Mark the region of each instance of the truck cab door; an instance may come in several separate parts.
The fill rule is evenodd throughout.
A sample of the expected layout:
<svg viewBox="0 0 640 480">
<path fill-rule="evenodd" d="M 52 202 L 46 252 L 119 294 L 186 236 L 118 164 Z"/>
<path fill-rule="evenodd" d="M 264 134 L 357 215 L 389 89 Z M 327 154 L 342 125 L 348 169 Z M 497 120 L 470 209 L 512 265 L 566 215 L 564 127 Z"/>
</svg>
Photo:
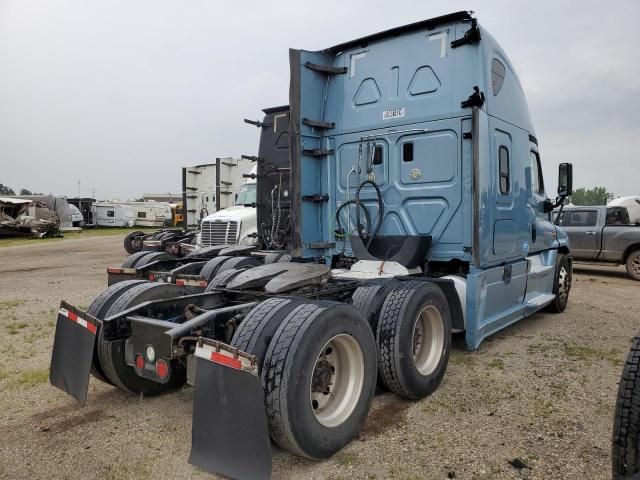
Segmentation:
<svg viewBox="0 0 640 480">
<path fill-rule="evenodd" d="M 549 250 L 553 245 L 555 238 L 555 227 L 551 221 L 549 213 L 544 211 L 545 202 L 547 198 L 545 191 L 544 181 L 540 156 L 537 145 L 530 138 L 529 147 L 529 167 L 527 173 L 527 184 L 528 196 L 527 200 L 529 205 L 530 219 L 529 235 L 528 242 L 529 246 L 528 253 L 534 253 Z"/>
</svg>

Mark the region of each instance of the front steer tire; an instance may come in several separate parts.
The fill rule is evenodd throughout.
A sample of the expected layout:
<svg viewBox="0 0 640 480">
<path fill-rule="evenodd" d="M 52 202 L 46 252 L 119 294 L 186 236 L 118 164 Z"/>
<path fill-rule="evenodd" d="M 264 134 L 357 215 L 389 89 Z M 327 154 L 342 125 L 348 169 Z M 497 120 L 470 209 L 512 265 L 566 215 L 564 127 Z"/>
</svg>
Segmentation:
<svg viewBox="0 0 640 480">
<path fill-rule="evenodd" d="M 545 311 L 553 313 L 563 313 L 568 303 L 569 295 L 572 283 L 572 270 L 571 265 L 567 256 L 563 254 L 558 253 L 556 264 L 556 268 L 553 287 L 553 292 L 555 296 L 554 300 L 549 305 L 545 307 Z"/>
<path fill-rule="evenodd" d="M 451 340 L 451 324 L 450 311 L 446 297 L 442 291 L 436 284 L 425 281 L 410 282 L 403 282 L 389 292 L 381 309 L 376 336 L 378 351 L 378 360 L 381 378 L 385 386 L 400 397 L 416 400 L 424 397 L 435 391 L 443 378 L 448 362 Z"/>
<path fill-rule="evenodd" d="M 376 357 L 374 337 L 367 322 L 359 312 L 349 305 L 324 302 L 320 304 L 304 303 L 290 313 L 277 330 L 269 346 L 263 367 L 262 377 L 270 435 L 279 446 L 295 454 L 312 459 L 328 458 L 356 438 L 362 427 L 369 411 L 374 395 L 376 380 Z M 344 368 L 335 368 L 334 387 L 326 409 L 319 413 L 317 401 L 312 399 L 312 395 L 324 395 L 316 390 L 320 375 L 316 375 L 321 359 L 335 354 Z M 326 345 L 333 345 L 333 341 L 338 348 L 327 353 Z M 332 413 L 334 405 L 336 414 L 333 418 L 325 415 Z M 330 371 L 323 365 L 323 373 Z M 349 385 L 353 388 L 340 388 Z"/>
</svg>

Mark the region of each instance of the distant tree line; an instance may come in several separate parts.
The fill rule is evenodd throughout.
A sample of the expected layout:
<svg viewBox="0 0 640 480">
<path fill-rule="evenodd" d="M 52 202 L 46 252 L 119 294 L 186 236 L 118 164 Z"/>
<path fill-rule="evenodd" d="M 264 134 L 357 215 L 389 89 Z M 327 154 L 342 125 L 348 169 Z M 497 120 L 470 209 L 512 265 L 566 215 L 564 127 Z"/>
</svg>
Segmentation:
<svg viewBox="0 0 640 480">
<path fill-rule="evenodd" d="M 614 194 L 612 192 L 608 192 L 605 187 L 595 187 L 591 189 L 581 188 L 576 189 L 571 196 L 572 202 L 574 205 L 583 206 L 589 206 L 606 205 L 608 201 L 614 198 Z"/>
<path fill-rule="evenodd" d="M 0 183 L 0 195 L 16 195 L 16 193 L 11 187 L 7 186 L 4 185 Z M 19 190 L 19 194 L 17 195 L 27 196 L 38 195 L 42 195 L 42 193 L 34 193 L 27 189 L 23 188 Z"/>
</svg>

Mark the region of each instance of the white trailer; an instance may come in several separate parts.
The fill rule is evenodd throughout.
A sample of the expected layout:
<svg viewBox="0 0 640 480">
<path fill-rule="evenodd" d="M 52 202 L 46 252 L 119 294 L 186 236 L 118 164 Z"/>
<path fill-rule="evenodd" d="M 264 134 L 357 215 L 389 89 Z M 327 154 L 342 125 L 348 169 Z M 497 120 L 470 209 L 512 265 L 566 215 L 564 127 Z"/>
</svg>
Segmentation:
<svg viewBox="0 0 640 480">
<path fill-rule="evenodd" d="M 247 159 L 217 158 L 215 163 L 186 167 L 182 170 L 183 200 L 185 214 L 184 227 L 188 229 L 198 228 L 203 219 L 213 213 L 234 205 L 234 197 L 245 181 L 244 175 L 249 173 L 255 164 Z"/>
<path fill-rule="evenodd" d="M 170 225 L 172 216 L 171 212 L 171 208 L 169 204 L 164 202 L 146 201 L 148 202 L 127 202 L 126 205 L 132 206 L 134 213 L 136 226 L 161 227 Z"/>
<path fill-rule="evenodd" d="M 133 227 L 135 224 L 135 216 L 133 208 L 129 205 L 121 203 L 105 202 L 95 203 L 93 207 L 95 212 L 94 216 L 97 226 L 126 227 Z"/>
</svg>

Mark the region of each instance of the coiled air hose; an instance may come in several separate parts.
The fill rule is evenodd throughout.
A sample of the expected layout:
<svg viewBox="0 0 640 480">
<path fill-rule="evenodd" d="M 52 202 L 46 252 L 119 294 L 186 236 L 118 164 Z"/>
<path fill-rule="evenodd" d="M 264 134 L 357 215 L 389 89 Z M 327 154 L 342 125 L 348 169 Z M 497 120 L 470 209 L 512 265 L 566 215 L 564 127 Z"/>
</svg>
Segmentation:
<svg viewBox="0 0 640 480">
<path fill-rule="evenodd" d="M 356 225 L 360 239 L 365 242 L 364 234 L 361 228 L 360 219 L 360 192 L 363 187 L 368 184 L 372 185 L 376 190 L 378 205 L 378 219 L 375 230 L 372 231 L 366 244 L 367 251 L 368 250 L 373 240 L 376 236 L 382 224 L 384 212 L 384 207 L 382 199 L 382 195 L 379 186 L 372 180 L 364 180 L 358 187 L 355 193 L 354 201 L 356 206 Z"/>
<path fill-rule="evenodd" d="M 334 231 L 335 235 L 340 238 L 345 238 L 350 236 L 353 231 L 349 232 L 350 225 L 347 225 L 346 230 L 343 230 L 342 223 L 340 217 L 340 213 L 344 207 L 349 206 L 347 205 L 355 204 L 355 200 L 349 200 L 341 204 L 336 211 L 334 223 L 338 226 Z M 361 204 L 361 207 L 364 211 L 366 219 L 367 227 L 367 231 L 370 231 L 371 227 L 371 222 L 369 213 L 365 206 Z M 342 233 L 344 231 L 347 233 Z"/>
</svg>

